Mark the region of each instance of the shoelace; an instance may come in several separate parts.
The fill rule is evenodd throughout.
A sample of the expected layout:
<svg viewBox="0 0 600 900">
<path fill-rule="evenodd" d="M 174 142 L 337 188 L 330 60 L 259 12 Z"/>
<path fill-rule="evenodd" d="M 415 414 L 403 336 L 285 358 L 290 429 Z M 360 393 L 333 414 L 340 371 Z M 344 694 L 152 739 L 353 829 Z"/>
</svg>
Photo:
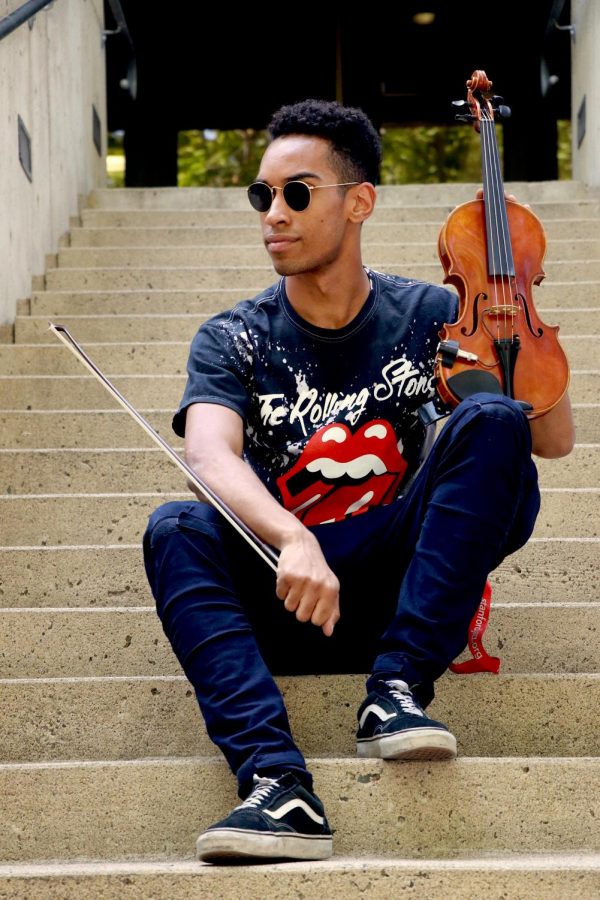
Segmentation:
<svg viewBox="0 0 600 900">
<path fill-rule="evenodd" d="M 262 777 L 255 775 L 253 777 L 256 785 L 250 795 L 235 809 L 250 808 L 255 808 L 261 805 L 267 798 L 274 788 L 278 786 L 277 779 Z"/>
<path fill-rule="evenodd" d="M 400 680 L 390 680 L 385 682 L 391 689 L 391 694 L 399 703 L 403 711 L 407 713 L 424 717 L 424 713 L 415 701 L 406 683 Z"/>
</svg>

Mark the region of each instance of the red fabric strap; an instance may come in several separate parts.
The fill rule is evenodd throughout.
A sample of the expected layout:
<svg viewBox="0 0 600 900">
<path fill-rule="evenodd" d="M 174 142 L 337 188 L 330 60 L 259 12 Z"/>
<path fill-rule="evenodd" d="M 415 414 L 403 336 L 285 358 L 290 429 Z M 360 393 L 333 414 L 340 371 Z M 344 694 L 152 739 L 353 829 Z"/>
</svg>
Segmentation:
<svg viewBox="0 0 600 900">
<path fill-rule="evenodd" d="M 461 662 L 451 664 L 448 669 L 456 674 L 470 674 L 478 672 L 490 672 L 498 675 L 501 663 L 500 658 L 490 656 L 484 648 L 482 640 L 489 621 L 491 606 L 492 588 L 490 582 L 486 580 L 482 598 L 478 608 L 469 626 L 468 645 L 472 658 Z"/>
</svg>

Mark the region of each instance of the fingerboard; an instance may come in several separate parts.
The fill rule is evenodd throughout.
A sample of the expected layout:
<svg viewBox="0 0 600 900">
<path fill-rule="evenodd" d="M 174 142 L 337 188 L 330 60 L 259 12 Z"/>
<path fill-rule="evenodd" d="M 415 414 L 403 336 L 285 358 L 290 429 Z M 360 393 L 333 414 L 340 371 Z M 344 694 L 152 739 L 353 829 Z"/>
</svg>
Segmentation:
<svg viewBox="0 0 600 900">
<path fill-rule="evenodd" d="M 493 276 L 515 276 L 515 271 L 503 184 L 494 121 L 482 118 L 480 122 L 480 130 L 482 150 L 483 183 L 487 249 L 488 275 Z"/>
</svg>

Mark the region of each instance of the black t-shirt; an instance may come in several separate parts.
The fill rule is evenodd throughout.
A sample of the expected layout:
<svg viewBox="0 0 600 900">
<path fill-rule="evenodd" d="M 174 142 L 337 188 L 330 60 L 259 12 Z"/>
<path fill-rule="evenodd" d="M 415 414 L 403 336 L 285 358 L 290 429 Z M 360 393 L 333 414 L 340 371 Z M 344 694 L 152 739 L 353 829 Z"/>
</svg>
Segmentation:
<svg viewBox="0 0 600 900">
<path fill-rule="evenodd" d="M 183 438 L 187 406 L 200 402 L 224 405 L 238 412 L 244 422 L 244 457 L 272 494 L 308 526 L 335 521 L 393 501 L 412 479 L 432 444 L 432 428 L 426 429 L 417 415 L 418 408 L 435 396 L 433 365 L 441 326 L 457 319 L 457 297 L 445 288 L 367 270 L 372 290 L 358 315 L 342 329 L 322 329 L 299 317 L 286 296 L 285 277 L 253 299 L 240 302 L 234 309 L 217 315 L 202 325 L 192 341 L 188 365 L 188 380 L 180 407 L 173 420 L 174 431 Z"/>
</svg>

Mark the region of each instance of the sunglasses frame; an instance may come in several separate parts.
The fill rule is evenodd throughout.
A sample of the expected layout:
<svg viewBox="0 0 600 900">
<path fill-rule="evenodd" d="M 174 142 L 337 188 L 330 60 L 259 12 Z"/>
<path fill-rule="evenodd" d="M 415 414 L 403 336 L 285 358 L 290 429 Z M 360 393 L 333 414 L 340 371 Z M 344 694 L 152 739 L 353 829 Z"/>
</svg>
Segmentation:
<svg viewBox="0 0 600 900">
<path fill-rule="evenodd" d="M 276 191 L 281 191 L 283 199 L 288 207 L 295 212 L 300 212 L 305 211 L 309 207 L 312 197 L 312 191 L 316 189 L 357 185 L 361 182 L 351 182 L 322 185 L 311 185 L 299 179 L 288 181 L 283 187 L 276 186 L 272 186 L 265 182 L 261 181 L 254 182 L 248 186 L 247 193 L 251 206 L 256 211 L 263 214 L 269 212 L 276 195 Z M 291 205 L 286 197 L 286 189 L 291 185 L 295 185 L 300 183 L 308 190 L 308 199 L 307 204 L 299 209 Z M 264 209 L 257 209 L 254 205 L 250 195 L 251 189 L 258 185 L 263 186 L 269 190 L 271 194 L 271 199 L 269 205 Z"/>
</svg>

